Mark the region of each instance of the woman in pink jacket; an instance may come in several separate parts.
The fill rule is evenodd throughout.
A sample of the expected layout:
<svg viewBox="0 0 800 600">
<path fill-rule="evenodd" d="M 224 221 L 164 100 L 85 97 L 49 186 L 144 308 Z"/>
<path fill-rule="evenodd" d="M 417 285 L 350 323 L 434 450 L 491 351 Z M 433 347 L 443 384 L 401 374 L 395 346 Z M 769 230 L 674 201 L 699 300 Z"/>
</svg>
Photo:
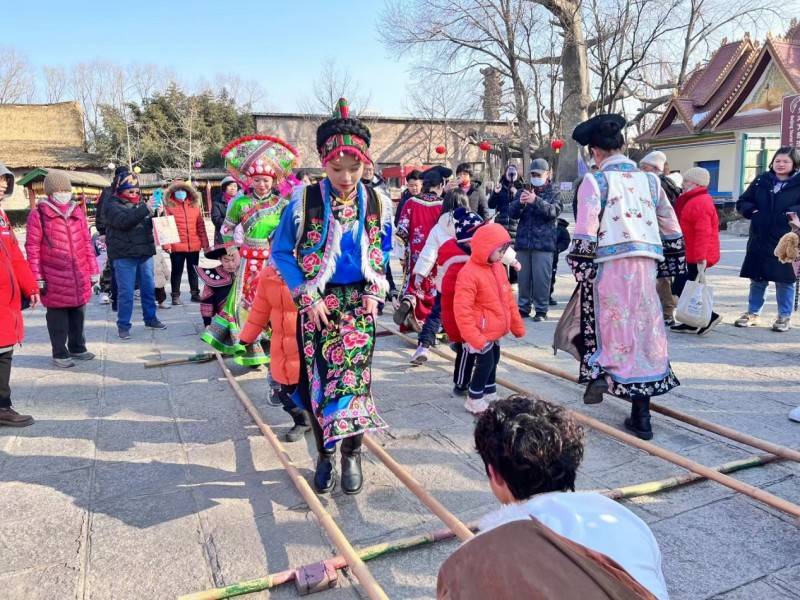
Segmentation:
<svg viewBox="0 0 800 600">
<path fill-rule="evenodd" d="M 50 171 L 44 181 L 44 188 L 47 198 L 40 201 L 30 214 L 27 222 L 26 251 L 31 270 L 39 285 L 42 303 L 47 309 L 46 320 L 52 347 L 53 363 L 59 367 L 66 368 L 75 366 L 74 360 L 92 360 L 95 354 L 87 351 L 84 336 L 84 311 L 92 292 L 92 282 L 99 274 L 85 214 L 82 207 L 72 199 L 71 181 L 64 172 Z"/>
</svg>

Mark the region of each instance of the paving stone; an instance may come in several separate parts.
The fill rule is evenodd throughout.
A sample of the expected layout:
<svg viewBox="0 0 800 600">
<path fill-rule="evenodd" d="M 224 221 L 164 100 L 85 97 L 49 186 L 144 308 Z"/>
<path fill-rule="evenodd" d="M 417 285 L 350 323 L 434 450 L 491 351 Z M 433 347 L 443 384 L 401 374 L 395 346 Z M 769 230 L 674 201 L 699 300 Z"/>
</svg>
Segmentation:
<svg viewBox="0 0 800 600">
<path fill-rule="evenodd" d="M 55 598 L 64 598 L 77 597 L 77 590 L 81 572 L 77 566 L 69 566 L 62 564 L 52 564 L 31 569 L 0 574 L 0 587 L 3 591 L 4 597 L 10 599 L 39 600 L 51 600 Z"/>
</svg>

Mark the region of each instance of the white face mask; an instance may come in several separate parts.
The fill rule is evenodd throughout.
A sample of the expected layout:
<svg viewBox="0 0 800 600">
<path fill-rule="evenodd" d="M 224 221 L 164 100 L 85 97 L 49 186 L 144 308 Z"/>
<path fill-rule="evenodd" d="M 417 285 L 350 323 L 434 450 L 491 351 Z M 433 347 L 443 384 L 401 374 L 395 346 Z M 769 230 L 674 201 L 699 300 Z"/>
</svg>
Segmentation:
<svg viewBox="0 0 800 600">
<path fill-rule="evenodd" d="M 56 203 L 61 204 L 65 204 L 72 199 L 72 192 L 68 191 L 69 192 L 54 192 L 51 197 Z"/>
<path fill-rule="evenodd" d="M 503 255 L 501 259 L 501 263 L 506 266 L 512 266 L 516 261 L 516 253 L 513 247 L 509 246 Z"/>
<path fill-rule="evenodd" d="M 530 181 L 531 185 L 535 187 L 540 187 L 545 185 L 546 183 L 546 179 L 542 177 L 531 176 Z"/>
</svg>

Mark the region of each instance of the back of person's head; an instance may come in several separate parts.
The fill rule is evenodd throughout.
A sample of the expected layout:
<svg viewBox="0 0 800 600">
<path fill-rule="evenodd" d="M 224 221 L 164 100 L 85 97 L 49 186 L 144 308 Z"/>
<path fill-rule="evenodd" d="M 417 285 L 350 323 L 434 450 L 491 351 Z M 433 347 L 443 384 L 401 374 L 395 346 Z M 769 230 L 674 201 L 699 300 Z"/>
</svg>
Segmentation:
<svg viewBox="0 0 800 600">
<path fill-rule="evenodd" d="M 491 404 L 478 420 L 474 434 L 476 447 L 484 463 L 488 476 L 490 465 L 496 475 L 501 477 L 516 500 L 521 501 L 541 493 L 560 491 L 574 491 L 576 474 L 583 457 L 583 429 L 567 413 L 563 407 L 540 400 L 534 400 L 522 395 L 513 395 Z"/>
<path fill-rule="evenodd" d="M 598 148 L 605 151 L 609 152 L 622 149 L 625 144 L 625 141 L 620 124 L 610 120 L 601 122 L 597 125 L 591 135 L 590 147 Z"/>
<path fill-rule="evenodd" d="M 444 195 L 444 200 L 442 206 L 441 214 L 446 214 L 452 212 L 458 207 L 469 208 L 469 197 L 461 188 L 453 188 Z"/>
<path fill-rule="evenodd" d="M 424 173 L 422 179 L 424 192 L 429 192 L 433 189 L 444 184 L 445 180 L 441 173 L 433 168 Z"/>
</svg>

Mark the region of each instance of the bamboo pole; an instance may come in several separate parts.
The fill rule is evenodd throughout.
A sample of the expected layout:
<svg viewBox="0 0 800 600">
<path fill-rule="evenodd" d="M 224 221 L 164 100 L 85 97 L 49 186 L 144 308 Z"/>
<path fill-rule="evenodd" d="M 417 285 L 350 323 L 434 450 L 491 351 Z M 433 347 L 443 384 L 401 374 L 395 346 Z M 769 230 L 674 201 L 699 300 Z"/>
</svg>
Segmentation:
<svg viewBox="0 0 800 600">
<path fill-rule="evenodd" d="M 627 444 L 717 482 L 785 513 L 800 519 L 800 506 L 780 498 L 770 493 L 725 475 L 676 453 L 672 452 L 617 429 L 597 419 L 570 409 L 566 409 L 575 420 L 589 427 Z M 547 401 L 544 397 L 505 379 L 497 378 L 496 383 L 512 391 L 537 399 Z M 411 345 L 416 346 L 416 341 L 409 337 L 383 325 L 381 325 Z M 452 358 L 442 351 L 431 347 L 429 351 L 452 362 Z"/>
<path fill-rule="evenodd" d="M 440 503 L 403 467 L 388 454 L 379 443 L 372 439 L 369 435 L 365 435 L 363 442 L 366 447 L 381 460 L 388 469 L 393 472 L 410 491 L 415 494 L 422 503 L 434 514 L 447 525 L 450 530 L 462 541 L 466 541 L 475 536 L 467 526 Z"/>
<path fill-rule="evenodd" d="M 258 410 L 235 379 L 219 353 L 215 352 L 216 358 L 234 392 L 250 414 L 256 424 L 267 439 L 276 455 L 299 492 L 317 518 L 329 537 L 345 560 L 369 598 L 379 600 L 388 600 L 388 596 L 373 577 L 364 563 L 333 519 L 323 506 L 315 493 L 299 472 L 277 437 L 272 430 L 263 420 Z"/>
<path fill-rule="evenodd" d="M 215 588 L 182 596 L 177 600 L 222 600 L 236 596 L 270 589 L 295 580 L 297 572 L 313 565 L 305 565 L 298 568 L 289 569 L 258 578 L 234 584 L 221 588 Z M 453 539 L 457 536 L 450 529 L 443 529 L 372 545 L 355 551 L 364 562 L 372 560 L 391 554 Z M 322 561 L 339 570 L 347 567 L 347 561 L 340 555 Z M 473 523 L 467 526 L 471 532 L 478 528 Z"/>
<path fill-rule="evenodd" d="M 650 406 L 651 410 L 699 428 L 778 456 L 787 460 L 800 461 L 800 451 L 764 440 L 718 424 L 713 423 L 667 407 L 651 401 Z M 578 378 L 572 374 L 552 366 L 517 355 L 501 349 L 501 355 L 511 360 L 566 380 L 578 383 Z"/>
<path fill-rule="evenodd" d="M 663 479 L 611 489 L 598 492 L 614 500 L 618 500 L 654 494 L 686 485 L 706 479 L 704 477 L 695 473 L 687 473 Z M 756 455 L 723 464 L 712 468 L 714 470 L 721 473 L 729 473 L 765 465 L 781 459 L 773 455 L 767 454 L 763 455 Z"/>
<path fill-rule="evenodd" d="M 173 365 L 201 363 L 210 362 L 214 360 L 214 355 L 211 353 L 199 353 L 191 356 L 170 359 L 146 362 L 143 367 L 146 369 Z"/>
</svg>

